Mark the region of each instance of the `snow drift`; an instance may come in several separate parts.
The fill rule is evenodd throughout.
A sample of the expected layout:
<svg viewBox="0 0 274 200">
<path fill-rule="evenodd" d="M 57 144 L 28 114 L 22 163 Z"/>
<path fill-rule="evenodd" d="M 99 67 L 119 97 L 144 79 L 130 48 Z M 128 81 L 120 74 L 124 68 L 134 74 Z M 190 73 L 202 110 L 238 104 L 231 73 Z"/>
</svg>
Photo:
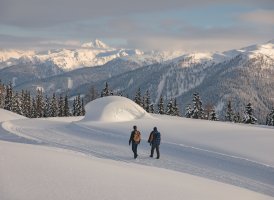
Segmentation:
<svg viewBox="0 0 274 200">
<path fill-rule="evenodd" d="M 8 121 L 12 120 L 21 119 L 25 119 L 25 117 L 17 114 L 10 111 L 4 110 L 5 109 L 0 109 L 0 122 Z"/>
<path fill-rule="evenodd" d="M 86 110 L 86 114 L 83 120 L 84 121 L 91 121 L 112 122 L 118 122 L 129 121 L 143 118 L 148 117 L 152 117 L 146 111 L 134 102 L 131 100 L 127 98 L 118 96 L 107 96 L 109 97 L 105 97 L 97 99 L 87 104 L 85 108 Z"/>
</svg>

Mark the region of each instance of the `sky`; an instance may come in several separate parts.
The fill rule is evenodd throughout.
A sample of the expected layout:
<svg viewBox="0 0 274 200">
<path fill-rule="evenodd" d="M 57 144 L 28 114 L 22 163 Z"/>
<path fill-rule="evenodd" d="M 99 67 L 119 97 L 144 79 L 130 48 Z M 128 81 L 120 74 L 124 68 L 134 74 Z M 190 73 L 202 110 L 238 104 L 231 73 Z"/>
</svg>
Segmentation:
<svg viewBox="0 0 274 200">
<path fill-rule="evenodd" d="M 72 48 L 79 47 L 82 43 L 91 41 L 97 38 L 114 47 L 137 48 L 144 50 L 182 50 L 187 52 L 200 51 L 222 51 L 265 42 L 274 39 L 274 0 L 161 0 L 49 0 L 0 0 L 0 49 L 8 48 L 29 49 Z"/>
</svg>

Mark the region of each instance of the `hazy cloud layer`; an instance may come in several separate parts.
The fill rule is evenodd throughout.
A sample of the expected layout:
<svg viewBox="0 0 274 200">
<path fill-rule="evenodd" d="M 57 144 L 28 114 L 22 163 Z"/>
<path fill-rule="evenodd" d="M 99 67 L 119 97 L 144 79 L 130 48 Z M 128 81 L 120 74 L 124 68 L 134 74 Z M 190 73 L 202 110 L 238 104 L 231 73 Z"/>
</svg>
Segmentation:
<svg viewBox="0 0 274 200">
<path fill-rule="evenodd" d="M 249 44 L 267 41 L 274 38 L 274 0 L 197 0 L 193 1 L 183 0 L 173 0 L 169 1 L 163 0 L 137 0 L 102 0 L 98 1 L 82 0 L 0 0 L 0 48 L 43 48 L 68 47 L 73 48 L 79 46 L 83 42 L 98 38 L 119 46 L 146 49 L 181 49 L 189 51 L 220 50 L 224 50 L 232 48 L 238 48 Z"/>
</svg>

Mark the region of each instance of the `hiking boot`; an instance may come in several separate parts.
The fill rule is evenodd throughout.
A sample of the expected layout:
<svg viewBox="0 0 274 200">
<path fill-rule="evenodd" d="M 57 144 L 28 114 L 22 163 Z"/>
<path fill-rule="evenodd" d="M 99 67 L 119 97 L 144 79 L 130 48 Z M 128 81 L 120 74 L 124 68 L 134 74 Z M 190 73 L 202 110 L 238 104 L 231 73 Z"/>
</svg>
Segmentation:
<svg viewBox="0 0 274 200">
<path fill-rule="evenodd" d="M 155 158 L 158 159 L 159 159 L 159 157 Z"/>
<path fill-rule="evenodd" d="M 153 155 L 150 155 L 151 158 L 153 158 Z"/>
</svg>

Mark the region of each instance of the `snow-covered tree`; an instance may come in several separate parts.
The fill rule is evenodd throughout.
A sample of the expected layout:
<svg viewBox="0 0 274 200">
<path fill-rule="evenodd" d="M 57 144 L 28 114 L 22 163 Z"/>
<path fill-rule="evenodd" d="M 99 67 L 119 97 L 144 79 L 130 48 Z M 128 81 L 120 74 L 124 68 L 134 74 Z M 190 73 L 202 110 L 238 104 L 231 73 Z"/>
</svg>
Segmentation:
<svg viewBox="0 0 274 200">
<path fill-rule="evenodd" d="M 161 95 L 159 100 L 158 107 L 158 113 L 161 114 L 165 114 L 164 106 L 165 108 L 164 103 L 163 96 Z"/>
<path fill-rule="evenodd" d="M 191 118 L 191 117 L 193 114 L 193 110 L 190 104 L 188 104 L 185 110 L 185 117 L 187 118 Z"/>
<path fill-rule="evenodd" d="M 36 117 L 39 118 L 43 117 L 44 115 L 44 108 L 45 104 L 44 101 L 43 94 L 42 90 L 39 90 L 38 88 L 36 96 Z"/>
<path fill-rule="evenodd" d="M 2 83 L 0 79 L 0 108 L 4 108 L 4 103 L 5 101 L 4 102 L 5 98 L 5 85 L 3 84 Z"/>
<path fill-rule="evenodd" d="M 142 97 L 141 90 L 139 87 L 138 90 L 136 93 L 134 100 L 134 102 L 142 107 L 143 107 L 142 102 Z"/>
<path fill-rule="evenodd" d="M 109 88 L 108 84 L 106 81 L 105 87 L 102 91 L 101 93 L 101 97 L 113 95 L 113 93 Z"/>
<path fill-rule="evenodd" d="M 244 115 L 243 123 L 250 124 L 255 124 L 257 120 L 253 115 L 253 109 L 251 103 L 249 103 L 246 105 L 246 109 Z"/>
<path fill-rule="evenodd" d="M 53 117 L 57 117 L 58 115 L 58 105 L 57 100 L 54 92 L 53 94 L 50 105 L 50 116 Z"/>
<path fill-rule="evenodd" d="M 233 122 L 237 123 L 241 123 L 242 122 L 241 117 L 239 112 L 238 112 L 234 115 Z"/>
<path fill-rule="evenodd" d="M 174 117 L 174 108 L 173 99 L 171 99 L 167 105 L 166 112 L 167 115 L 173 115 Z"/>
<path fill-rule="evenodd" d="M 232 108 L 231 102 L 229 99 L 226 110 L 225 121 L 233 122 L 234 120 L 234 115 L 235 115 Z"/>
<path fill-rule="evenodd" d="M 274 106 L 268 115 L 267 114 L 266 125 L 273 126 L 274 126 Z"/>
<path fill-rule="evenodd" d="M 155 105 L 151 104 L 149 110 L 150 113 L 155 113 L 154 106 Z"/>
<path fill-rule="evenodd" d="M 48 98 L 47 94 L 45 97 L 44 103 L 45 101 L 44 110 L 44 117 L 50 117 L 51 116 L 50 107 L 51 103 L 50 98 Z"/>
<path fill-rule="evenodd" d="M 192 118 L 197 119 L 204 119 L 204 110 L 202 106 L 202 102 L 200 98 L 198 93 L 194 93 L 193 96 L 193 109 Z"/>
<path fill-rule="evenodd" d="M 32 98 L 31 103 L 31 114 L 30 112 L 31 118 L 36 118 L 37 116 L 37 112 L 36 107 L 37 109 L 36 102 L 35 98 Z"/>
<path fill-rule="evenodd" d="M 23 115 L 22 106 L 21 98 L 18 92 L 16 92 L 14 97 L 13 98 L 13 102 L 12 111 L 20 115 Z"/>
<path fill-rule="evenodd" d="M 10 81 L 9 85 L 6 86 L 6 94 L 4 104 L 4 109 L 11 111 L 12 111 L 13 91 L 12 83 Z"/>
<path fill-rule="evenodd" d="M 147 90 L 144 96 L 143 105 L 144 109 L 148 112 L 150 112 L 150 105 L 151 103 L 149 91 Z"/>
<path fill-rule="evenodd" d="M 64 100 L 62 96 L 60 95 L 58 102 L 58 116 L 61 117 L 65 116 L 64 113 Z"/>
<path fill-rule="evenodd" d="M 209 119 L 210 120 L 214 121 L 218 121 L 218 118 L 214 108 L 213 108 L 210 114 Z"/>
<path fill-rule="evenodd" d="M 71 115 L 69 106 L 68 97 L 66 93 L 64 101 L 64 116 L 70 116 Z"/>
<path fill-rule="evenodd" d="M 174 112 L 175 117 L 176 116 L 180 116 L 179 109 L 176 98 L 174 100 L 174 106 L 173 104 Z"/>
</svg>

